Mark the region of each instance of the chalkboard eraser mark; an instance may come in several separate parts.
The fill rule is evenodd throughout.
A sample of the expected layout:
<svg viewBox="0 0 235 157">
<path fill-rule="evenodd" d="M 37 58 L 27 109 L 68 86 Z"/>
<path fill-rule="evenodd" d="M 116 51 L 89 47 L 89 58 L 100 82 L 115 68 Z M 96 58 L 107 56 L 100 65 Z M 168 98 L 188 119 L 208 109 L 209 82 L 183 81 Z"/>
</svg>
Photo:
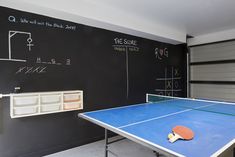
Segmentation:
<svg viewBox="0 0 235 157">
<path fill-rule="evenodd" d="M 21 87 L 15 87 L 14 89 L 14 93 L 20 93 Z"/>
</svg>

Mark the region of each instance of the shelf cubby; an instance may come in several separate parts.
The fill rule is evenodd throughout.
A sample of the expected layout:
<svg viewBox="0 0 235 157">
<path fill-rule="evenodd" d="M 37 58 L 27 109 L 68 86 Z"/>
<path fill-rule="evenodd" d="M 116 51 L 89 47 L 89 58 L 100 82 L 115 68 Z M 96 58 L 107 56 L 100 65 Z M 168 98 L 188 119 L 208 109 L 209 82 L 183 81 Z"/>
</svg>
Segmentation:
<svg viewBox="0 0 235 157">
<path fill-rule="evenodd" d="M 31 116 L 47 114 L 70 111 L 75 110 L 79 110 L 83 109 L 83 91 L 79 90 L 74 90 L 72 91 L 60 91 L 32 93 L 27 93 L 11 94 L 10 99 L 10 112 L 11 118 L 15 118 Z"/>
</svg>

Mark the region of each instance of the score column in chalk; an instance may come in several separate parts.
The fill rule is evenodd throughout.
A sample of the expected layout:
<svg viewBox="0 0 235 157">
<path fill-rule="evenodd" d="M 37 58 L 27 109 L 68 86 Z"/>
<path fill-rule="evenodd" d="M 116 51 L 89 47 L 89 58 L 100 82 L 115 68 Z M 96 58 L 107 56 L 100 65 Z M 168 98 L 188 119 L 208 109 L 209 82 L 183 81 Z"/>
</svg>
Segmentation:
<svg viewBox="0 0 235 157">
<path fill-rule="evenodd" d="M 129 52 L 139 52 L 139 48 L 137 44 L 137 41 L 136 40 L 132 40 L 120 38 L 116 38 L 115 37 L 114 42 L 116 44 L 112 45 L 115 51 L 120 52 L 125 52 L 126 68 L 126 98 L 130 97 L 129 96 Z"/>
<path fill-rule="evenodd" d="M 26 62 L 26 59 L 18 59 L 13 57 L 12 54 L 12 48 L 11 41 L 13 37 L 17 34 L 26 35 L 28 36 L 27 41 L 26 47 L 27 45 L 30 52 L 31 51 L 31 47 L 35 44 L 32 44 L 32 36 L 30 32 L 17 31 L 11 30 L 8 33 L 8 58 L 0 58 L 0 60 L 11 61 L 22 62 Z"/>
</svg>

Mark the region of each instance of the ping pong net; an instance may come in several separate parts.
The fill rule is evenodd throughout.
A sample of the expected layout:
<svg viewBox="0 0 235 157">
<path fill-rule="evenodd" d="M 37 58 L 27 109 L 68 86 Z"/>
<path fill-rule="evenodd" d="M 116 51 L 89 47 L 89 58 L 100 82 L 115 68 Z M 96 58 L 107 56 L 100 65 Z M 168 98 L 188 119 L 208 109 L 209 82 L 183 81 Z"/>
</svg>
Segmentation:
<svg viewBox="0 0 235 157">
<path fill-rule="evenodd" d="M 201 111 L 210 112 L 218 114 L 222 114 L 231 116 L 235 116 L 235 103 L 230 102 L 226 102 L 209 100 L 198 99 L 184 98 L 175 97 L 169 96 L 165 96 L 153 94 L 146 94 L 146 102 L 151 103 L 157 103 L 161 102 L 161 104 L 171 106 L 176 106 L 188 109 Z"/>
</svg>

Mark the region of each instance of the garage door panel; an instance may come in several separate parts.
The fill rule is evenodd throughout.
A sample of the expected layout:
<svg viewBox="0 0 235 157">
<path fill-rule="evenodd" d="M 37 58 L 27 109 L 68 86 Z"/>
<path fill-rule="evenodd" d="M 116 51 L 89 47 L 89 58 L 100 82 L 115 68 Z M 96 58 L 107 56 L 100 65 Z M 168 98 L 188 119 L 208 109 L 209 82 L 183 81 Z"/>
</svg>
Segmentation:
<svg viewBox="0 0 235 157">
<path fill-rule="evenodd" d="M 196 47 L 192 47 L 190 50 L 190 60 L 192 63 L 195 62 L 215 61 L 220 60 L 228 60 L 235 59 L 235 41 L 233 41 L 231 42 L 222 43 L 216 44 L 208 45 Z"/>
<path fill-rule="evenodd" d="M 208 99 L 224 101 L 235 101 L 235 85 L 218 85 L 210 84 L 212 85 L 200 84 L 192 84 L 191 87 L 191 97 L 195 98 Z"/>
<path fill-rule="evenodd" d="M 199 65 L 191 66 L 191 70 L 190 68 L 191 73 L 190 74 L 191 80 L 198 80 L 215 81 L 235 81 L 235 63 L 230 63 L 232 64 L 228 64 L 206 65 Z"/>
</svg>

